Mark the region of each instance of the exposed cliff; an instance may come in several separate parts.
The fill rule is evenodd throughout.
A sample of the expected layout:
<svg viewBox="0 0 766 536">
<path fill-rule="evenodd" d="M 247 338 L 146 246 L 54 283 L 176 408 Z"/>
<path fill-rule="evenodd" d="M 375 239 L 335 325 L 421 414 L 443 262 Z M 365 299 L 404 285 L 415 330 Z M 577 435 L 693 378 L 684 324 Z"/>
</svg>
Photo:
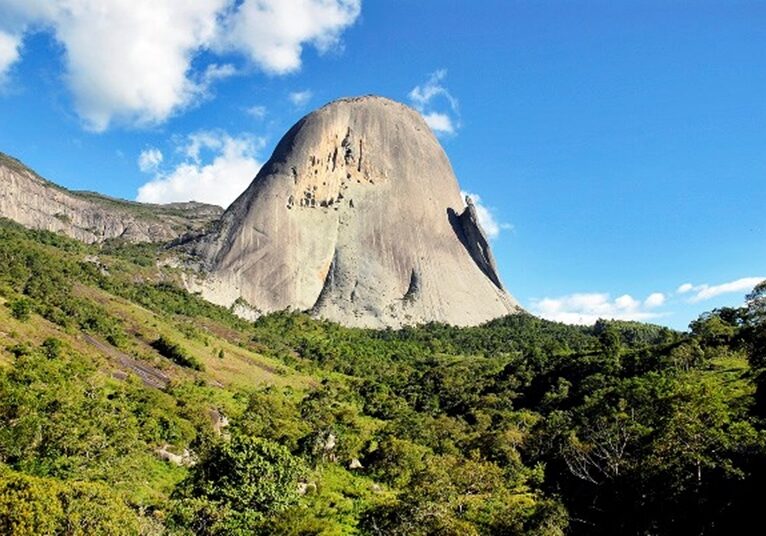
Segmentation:
<svg viewBox="0 0 766 536">
<path fill-rule="evenodd" d="M 228 305 L 241 298 L 262 313 L 289 308 L 304 310 L 349 325 L 379 327 L 438 321 L 459 325 L 477 324 L 519 310 L 515 300 L 503 290 L 485 235 L 480 227 L 473 207 L 464 205 L 456 179 L 444 151 L 419 113 L 403 105 L 377 96 L 338 100 L 304 117 L 285 136 L 247 190 L 226 210 L 215 231 L 184 246 L 199 258 L 204 276 L 188 283 L 210 300 Z"/>
<path fill-rule="evenodd" d="M 131 242 L 159 242 L 172 240 L 188 232 L 199 231 L 221 215 L 223 211 L 220 207 L 194 202 L 163 205 L 151 205 L 115 199 L 93 193 L 69 191 L 42 178 L 19 161 L 0 152 L 0 216 L 8 218 L 30 228 L 60 232 L 82 241 L 91 243 L 113 238 L 119 238 Z"/>
</svg>

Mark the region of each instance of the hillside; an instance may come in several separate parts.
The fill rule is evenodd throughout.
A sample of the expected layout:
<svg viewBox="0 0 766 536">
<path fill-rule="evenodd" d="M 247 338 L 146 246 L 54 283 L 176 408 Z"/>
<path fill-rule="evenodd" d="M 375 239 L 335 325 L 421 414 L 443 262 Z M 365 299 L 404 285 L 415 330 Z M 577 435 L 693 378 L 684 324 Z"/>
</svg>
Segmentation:
<svg viewBox="0 0 766 536">
<path fill-rule="evenodd" d="M 59 232 L 87 243 L 101 242 L 108 239 L 120 239 L 130 242 L 155 242 L 170 241 L 187 233 L 201 231 L 224 212 L 220 207 L 195 202 L 154 205 L 116 199 L 90 192 L 74 192 L 61 187 L 41 177 L 18 160 L 0 152 L 0 217 L 6 217 L 30 228 Z"/>
<path fill-rule="evenodd" d="M 565 326 L 518 313 L 469 329 L 436 324 L 382 331 L 343 327 L 296 313 L 277 312 L 251 323 L 180 288 L 180 273 L 162 260 L 168 253 L 152 244 L 88 244 L 3 221 L 0 225 L 0 534 L 384 534 L 389 535 L 730 534 L 755 521 L 766 465 L 762 405 L 756 391 L 762 377 L 763 302 L 754 297 L 748 310 L 724 310 L 703 316 L 688 334 L 639 323 L 601 322 L 592 328 Z"/>
</svg>

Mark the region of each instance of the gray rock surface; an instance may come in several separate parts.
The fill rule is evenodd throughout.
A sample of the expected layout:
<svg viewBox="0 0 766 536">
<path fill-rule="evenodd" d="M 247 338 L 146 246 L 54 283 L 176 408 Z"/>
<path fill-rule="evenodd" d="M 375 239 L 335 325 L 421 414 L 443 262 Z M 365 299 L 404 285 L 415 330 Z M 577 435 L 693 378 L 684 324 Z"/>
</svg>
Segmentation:
<svg viewBox="0 0 766 536">
<path fill-rule="evenodd" d="M 419 113 L 403 105 L 381 97 L 362 97 L 337 100 L 304 117 L 284 136 L 268 161 L 245 192 L 226 210 L 214 231 L 182 246 L 200 259 L 200 276 L 187 281 L 190 290 L 199 291 L 209 300 L 226 305 L 243 300 L 260 313 L 285 309 L 308 310 L 319 316 L 350 325 L 370 327 L 397 326 L 435 321 L 459 325 L 473 325 L 520 310 L 517 303 L 503 288 L 489 246 L 471 203 L 466 207 L 446 154 Z"/>
<path fill-rule="evenodd" d="M 163 242 L 172 240 L 190 232 L 199 232 L 212 221 L 218 218 L 223 211 L 220 207 L 198 203 L 179 203 L 164 205 L 152 205 L 114 199 L 93 193 L 68 191 L 44 179 L 17 160 L 0 152 L 0 217 L 11 219 L 29 228 L 59 232 L 87 243 L 99 242 L 111 238 L 119 238 L 131 242 Z"/>
</svg>

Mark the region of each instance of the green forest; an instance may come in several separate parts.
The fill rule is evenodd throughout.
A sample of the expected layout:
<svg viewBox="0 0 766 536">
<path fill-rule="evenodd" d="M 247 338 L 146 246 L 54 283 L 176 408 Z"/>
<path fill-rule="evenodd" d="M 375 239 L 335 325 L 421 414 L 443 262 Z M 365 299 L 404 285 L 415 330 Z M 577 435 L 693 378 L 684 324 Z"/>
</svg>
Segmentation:
<svg viewBox="0 0 766 536">
<path fill-rule="evenodd" d="M 735 535 L 761 523 L 759 510 L 766 472 L 766 281 L 751 291 L 742 307 L 710 311 L 691 323 L 686 333 L 635 322 L 601 321 L 590 327 L 568 326 L 519 313 L 471 329 L 432 324 L 398 330 L 351 329 L 288 310 L 249 322 L 182 289 L 182 276 L 161 245 L 83 244 L 51 233 L 26 230 L 4 219 L 0 224 L 0 535 L 495 535 Z"/>
</svg>

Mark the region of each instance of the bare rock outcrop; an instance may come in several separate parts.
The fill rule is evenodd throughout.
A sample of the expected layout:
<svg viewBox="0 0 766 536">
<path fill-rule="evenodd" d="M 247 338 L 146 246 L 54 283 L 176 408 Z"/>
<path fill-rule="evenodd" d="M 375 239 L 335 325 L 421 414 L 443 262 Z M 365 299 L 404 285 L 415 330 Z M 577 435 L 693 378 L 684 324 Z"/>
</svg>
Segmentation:
<svg viewBox="0 0 766 536">
<path fill-rule="evenodd" d="M 145 204 L 115 199 L 89 192 L 73 192 L 58 186 L 44 179 L 17 160 L 0 153 L 0 217 L 11 219 L 29 228 L 59 232 L 87 243 L 99 242 L 107 239 L 118 238 L 130 242 L 163 242 L 172 240 L 191 232 L 199 232 L 220 216 L 223 211 L 220 207 L 195 202 L 160 205 Z"/>
<path fill-rule="evenodd" d="M 304 117 L 284 137 L 246 191 L 224 212 L 215 230 L 182 246 L 199 259 L 201 277 L 189 279 L 188 286 L 212 301 L 226 305 L 244 301 L 257 311 L 267 312 L 285 309 L 308 310 L 319 316 L 350 325 L 370 327 L 397 326 L 438 320 L 457 325 L 473 325 L 520 310 L 515 300 L 504 290 L 487 240 L 472 204 L 465 205 L 447 156 L 419 113 L 403 105 L 381 97 L 341 98 Z"/>
</svg>

